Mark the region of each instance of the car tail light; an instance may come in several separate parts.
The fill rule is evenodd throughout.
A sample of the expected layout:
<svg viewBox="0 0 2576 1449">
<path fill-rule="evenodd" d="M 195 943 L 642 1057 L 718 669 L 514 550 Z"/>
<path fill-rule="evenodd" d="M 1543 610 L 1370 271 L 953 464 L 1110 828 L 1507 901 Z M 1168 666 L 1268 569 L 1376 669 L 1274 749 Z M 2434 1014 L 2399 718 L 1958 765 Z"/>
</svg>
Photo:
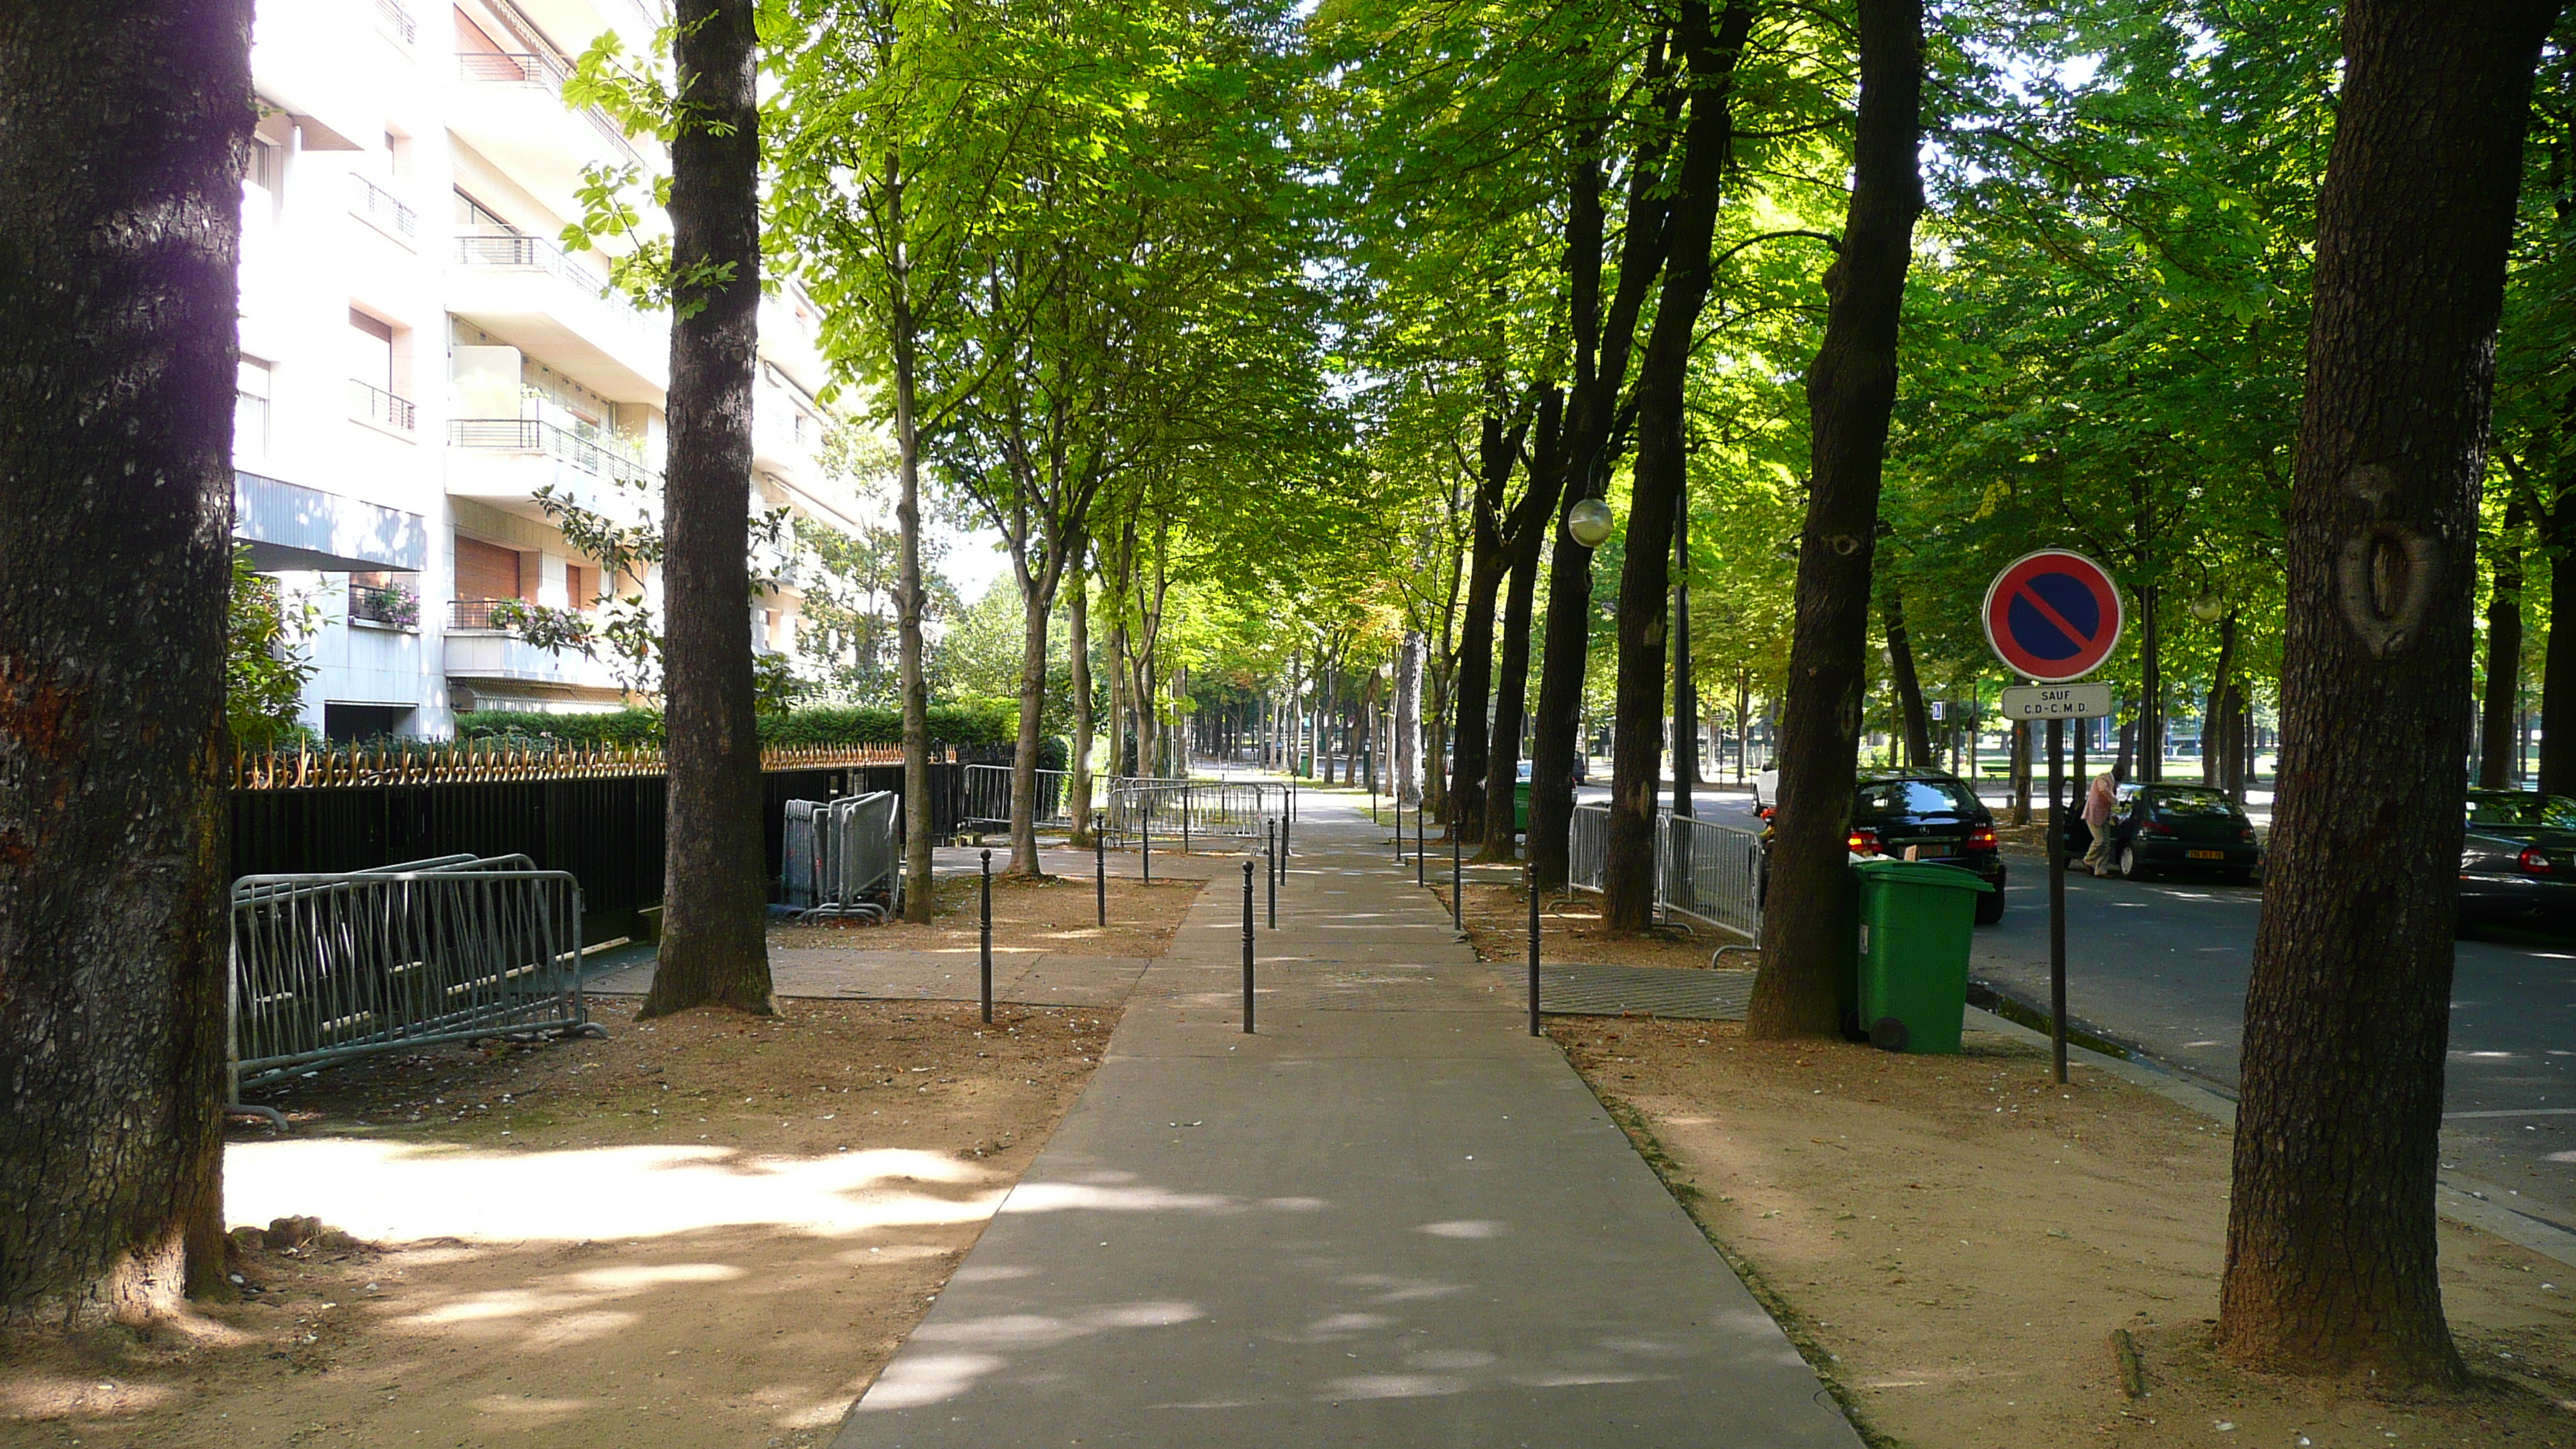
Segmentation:
<svg viewBox="0 0 2576 1449">
<path fill-rule="evenodd" d="M 1971 850 L 1996 848 L 1998 843 L 1995 829 L 1990 825 L 1978 825 L 1971 828 L 1966 840 L 1966 846 Z"/>
<path fill-rule="evenodd" d="M 1767 821 L 1775 817 L 1775 807 L 1766 805 L 1758 808 L 1756 812 L 1758 817 Z"/>
<path fill-rule="evenodd" d="M 2519 855 L 2519 864 L 2525 872 L 2544 875 L 2552 873 L 2552 865 L 2546 853 L 2538 845 L 2526 847 Z"/>
<path fill-rule="evenodd" d="M 2141 821 L 2137 833 L 2155 836 L 2169 836 L 2173 834 L 2171 828 L 2152 819 Z"/>
<path fill-rule="evenodd" d="M 2256 833 L 2250 825 L 2239 829 L 2238 839 L 2243 842 L 2253 842 L 2256 838 Z"/>
<path fill-rule="evenodd" d="M 1880 843 L 1876 830 L 1866 828 L 1853 828 L 1847 838 L 1847 848 L 1852 854 L 1873 855 L 1879 853 Z"/>
</svg>

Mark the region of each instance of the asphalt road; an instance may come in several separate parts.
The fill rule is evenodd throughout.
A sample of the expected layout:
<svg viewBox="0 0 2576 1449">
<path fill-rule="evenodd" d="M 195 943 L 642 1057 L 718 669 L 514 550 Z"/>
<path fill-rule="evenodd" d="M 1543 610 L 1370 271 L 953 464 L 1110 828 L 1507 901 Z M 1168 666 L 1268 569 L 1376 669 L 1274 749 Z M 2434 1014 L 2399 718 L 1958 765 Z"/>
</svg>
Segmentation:
<svg viewBox="0 0 2576 1449">
<path fill-rule="evenodd" d="M 2443 1159 L 2446 1178 L 2576 1231 L 2576 943 L 2532 939 L 2458 942 L 2446 1100 Z M 2178 880 L 2140 883 L 2070 874 L 2067 885 L 2069 1022 L 2233 1091 L 2236 1086 L 2251 946 L 2259 913 L 2259 889 Z M 2049 995 L 2045 863 L 2037 858 L 2015 856 L 2004 922 L 1978 930 L 1972 969 L 1977 978 L 2024 1003 L 2044 1007 Z"/>
</svg>

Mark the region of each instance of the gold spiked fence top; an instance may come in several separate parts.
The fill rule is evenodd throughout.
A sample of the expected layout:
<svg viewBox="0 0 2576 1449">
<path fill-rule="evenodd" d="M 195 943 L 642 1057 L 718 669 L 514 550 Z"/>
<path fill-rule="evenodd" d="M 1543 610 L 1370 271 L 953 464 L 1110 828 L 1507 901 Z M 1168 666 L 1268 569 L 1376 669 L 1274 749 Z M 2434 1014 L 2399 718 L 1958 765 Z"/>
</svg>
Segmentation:
<svg viewBox="0 0 2576 1449">
<path fill-rule="evenodd" d="M 411 741 L 378 746 L 236 753 L 230 787 L 246 791 L 327 787 L 592 779 L 662 775 L 668 771 L 666 751 L 660 746 L 547 746 L 513 743 Z M 763 748 L 761 768 L 770 772 L 902 764 L 902 748 L 889 745 L 777 746 Z M 932 747 L 932 761 L 954 761 L 954 749 Z"/>
</svg>

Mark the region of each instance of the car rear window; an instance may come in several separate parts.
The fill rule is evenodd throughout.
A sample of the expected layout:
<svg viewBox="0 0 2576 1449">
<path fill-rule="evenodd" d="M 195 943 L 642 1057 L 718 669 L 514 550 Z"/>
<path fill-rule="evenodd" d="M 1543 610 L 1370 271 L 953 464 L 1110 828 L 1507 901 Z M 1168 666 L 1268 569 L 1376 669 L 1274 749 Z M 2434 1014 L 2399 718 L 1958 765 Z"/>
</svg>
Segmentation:
<svg viewBox="0 0 2576 1449">
<path fill-rule="evenodd" d="M 1940 780 L 1895 780 L 1863 782 L 1859 787 L 1855 808 L 1861 813 L 1924 814 L 1942 812 L 1972 812 L 1980 808 L 1979 802 L 1957 783 Z"/>
<path fill-rule="evenodd" d="M 2468 802 L 2468 821 L 2477 824 L 2576 828 L 2576 802 L 2562 797 L 2512 792 L 2471 796 Z"/>
<path fill-rule="evenodd" d="M 2230 817 L 2236 813 L 2233 803 L 2220 791 L 2200 789 L 2158 789 L 2148 795 L 2150 809 L 2160 814 L 2182 817 Z"/>
</svg>

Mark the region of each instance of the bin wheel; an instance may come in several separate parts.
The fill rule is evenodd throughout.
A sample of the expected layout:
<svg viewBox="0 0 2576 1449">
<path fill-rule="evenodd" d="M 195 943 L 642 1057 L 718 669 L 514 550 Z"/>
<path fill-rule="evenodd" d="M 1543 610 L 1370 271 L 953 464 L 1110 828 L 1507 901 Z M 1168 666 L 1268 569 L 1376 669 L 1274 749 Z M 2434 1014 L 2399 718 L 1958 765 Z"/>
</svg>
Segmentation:
<svg viewBox="0 0 2576 1449">
<path fill-rule="evenodd" d="M 1870 1026 L 1869 1039 L 1872 1045 L 1882 1050 L 1900 1052 L 1906 1049 L 1910 1035 L 1905 1023 L 1895 1017 L 1882 1017 Z"/>
</svg>

